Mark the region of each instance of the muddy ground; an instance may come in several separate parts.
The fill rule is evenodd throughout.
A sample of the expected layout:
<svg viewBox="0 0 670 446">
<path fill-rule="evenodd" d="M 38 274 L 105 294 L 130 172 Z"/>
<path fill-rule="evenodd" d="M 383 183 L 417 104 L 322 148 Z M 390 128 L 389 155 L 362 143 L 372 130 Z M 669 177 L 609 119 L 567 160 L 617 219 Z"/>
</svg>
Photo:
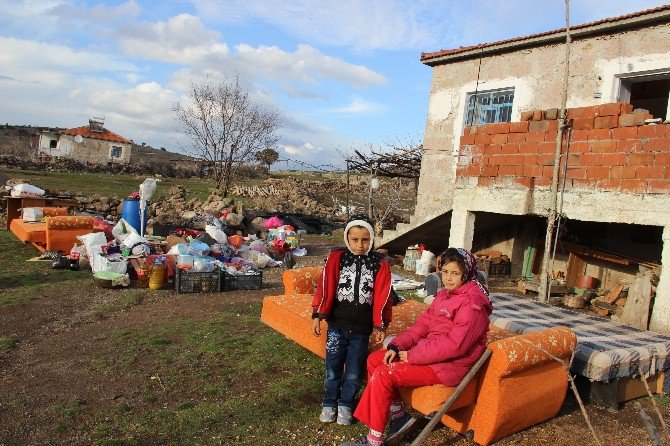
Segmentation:
<svg viewBox="0 0 670 446">
<path fill-rule="evenodd" d="M 0 446 L 20 445 L 139 444 L 180 444 L 173 441 L 150 436 L 139 437 L 132 442 L 97 441 L 84 429 L 66 425 L 63 429 L 59 421 L 69 409 L 77 414 L 73 418 L 77 426 L 87 426 L 86 416 L 133 400 L 133 396 L 146 386 L 157 383 L 129 373 L 107 374 L 90 365 L 90 358 L 103 356 L 108 347 L 100 340 L 113 331 L 165 326 L 177 319 L 198 318 L 205 320 L 232 306 L 250 304 L 256 310 L 264 295 L 281 293 L 280 268 L 265 271 L 263 289 L 259 291 L 216 293 L 192 296 L 163 291 L 148 295 L 131 295 L 125 305 L 109 306 L 118 296 L 118 291 L 100 289 L 85 280 L 73 286 L 66 281 L 29 299 L 0 306 L 0 339 L 14 339 L 16 343 L 0 350 Z M 499 441 L 498 445 L 587 445 L 596 444 L 572 395 L 568 394 L 566 401 L 556 418 Z M 652 444 L 632 403 L 628 402 L 618 412 L 588 404 L 587 410 L 596 432 L 604 445 L 634 446 Z M 334 444 L 365 430 L 361 425 L 338 431 L 338 427 L 324 429 L 317 423 L 305 424 L 308 434 L 307 444 Z M 304 243 L 310 255 L 299 260 L 299 265 L 320 264 L 333 244 L 329 239 L 314 237 Z M 435 431 L 425 445 L 468 445 L 469 441 L 442 427 Z M 273 444 L 272 439 L 239 436 L 223 439 L 219 444 Z M 649 397 L 638 400 L 649 414 L 654 415 Z M 661 410 L 666 419 L 670 414 L 670 404 L 659 398 Z M 85 410 L 62 407 L 64 401 L 77 401 Z M 313 414 L 307 413 L 304 417 L 317 417 L 319 395 L 314 397 Z M 295 443 L 285 439 L 280 444 L 305 444 L 305 439 Z M 11 289 L 8 284 L 0 285 L 0 291 Z M 202 438 L 202 444 L 212 444 L 210 440 Z M 200 444 L 197 437 L 189 444 Z M 136 405 L 156 403 L 145 401 Z M 278 342 L 290 342 L 281 337 Z"/>
</svg>

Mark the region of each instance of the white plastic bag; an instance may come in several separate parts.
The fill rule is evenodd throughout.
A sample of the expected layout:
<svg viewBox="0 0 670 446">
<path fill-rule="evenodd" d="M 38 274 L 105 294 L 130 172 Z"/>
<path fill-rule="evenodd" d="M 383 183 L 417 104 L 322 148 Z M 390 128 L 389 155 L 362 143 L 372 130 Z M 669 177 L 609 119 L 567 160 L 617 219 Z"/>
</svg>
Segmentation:
<svg viewBox="0 0 670 446">
<path fill-rule="evenodd" d="M 211 224 L 206 224 L 205 229 L 206 233 L 212 237 L 218 244 L 223 244 L 227 243 L 227 237 L 223 230 L 219 227 Z"/>
<path fill-rule="evenodd" d="M 111 261 L 109 260 L 101 254 L 96 254 L 90 258 L 92 271 L 95 273 L 97 272 L 108 271 L 115 272 L 121 274 L 126 274 L 127 270 L 127 261 Z"/>
<path fill-rule="evenodd" d="M 107 244 L 107 240 L 104 232 L 96 232 L 83 235 L 75 237 L 85 246 L 86 254 L 91 258 L 94 254 L 102 254 L 101 247 Z"/>
<path fill-rule="evenodd" d="M 22 183 L 17 185 L 13 186 L 10 193 L 11 197 L 39 197 L 44 195 L 45 191 L 37 187 L 26 183 Z"/>
<path fill-rule="evenodd" d="M 126 238 L 132 233 L 137 233 L 137 231 L 126 221 L 122 218 L 112 229 L 112 233 L 114 237 L 120 244 L 123 243 Z"/>
</svg>

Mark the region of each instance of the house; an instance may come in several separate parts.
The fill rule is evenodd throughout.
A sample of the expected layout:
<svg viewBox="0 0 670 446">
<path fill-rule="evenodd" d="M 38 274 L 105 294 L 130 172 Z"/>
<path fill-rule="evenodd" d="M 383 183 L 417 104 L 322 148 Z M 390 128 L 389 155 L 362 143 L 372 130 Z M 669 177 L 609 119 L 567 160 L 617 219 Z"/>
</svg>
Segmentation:
<svg viewBox="0 0 670 446">
<path fill-rule="evenodd" d="M 39 153 L 48 156 L 70 158 L 82 162 L 88 162 L 96 164 L 129 163 L 133 142 L 109 130 L 104 127 L 104 118 L 90 118 L 88 126 L 84 126 L 65 130 L 60 132 L 48 131 L 41 132 L 39 140 Z"/>
<path fill-rule="evenodd" d="M 512 258 L 512 276 L 532 276 L 539 272 L 538 251 L 543 251 L 557 132 L 562 95 L 566 32 L 562 29 L 503 41 L 422 54 L 421 61 L 433 71 L 416 208 L 409 224 L 399 224 L 394 231 L 385 231 L 381 244 L 397 251 L 420 241 L 436 251 L 449 245 L 480 249 L 496 249 Z M 570 70 L 567 105 L 571 128 L 569 144 L 564 138 L 559 186 L 562 221 L 554 271 L 575 269 L 574 259 L 579 259 L 578 272 L 596 277 L 604 289 L 635 276 L 641 265 L 670 264 L 670 124 L 644 125 L 650 117 L 668 123 L 670 86 L 670 47 L 662 42 L 670 42 L 670 5 L 571 27 Z M 662 268 L 649 328 L 670 334 L 670 268 Z"/>
</svg>

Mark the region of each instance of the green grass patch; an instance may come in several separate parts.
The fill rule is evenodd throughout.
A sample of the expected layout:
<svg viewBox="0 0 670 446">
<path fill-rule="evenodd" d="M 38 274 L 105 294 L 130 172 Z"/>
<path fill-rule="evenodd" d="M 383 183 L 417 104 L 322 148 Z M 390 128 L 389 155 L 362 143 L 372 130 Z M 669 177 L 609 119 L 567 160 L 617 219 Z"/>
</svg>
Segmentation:
<svg viewBox="0 0 670 446">
<path fill-rule="evenodd" d="M 91 427 L 97 446 L 109 441 L 125 441 L 132 439 L 140 444 L 147 438 L 158 444 L 204 445 L 235 444 L 286 445 L 323 443 L 315 438 L 316 433 L 332 439 L 336 435 L 355 435 L 361 427 L 324 427 L 317 419 L 323 387 L 323 360 L 259 323 L 260 303 L 229 306 L 215 317 L 207 319 L 182 318 L 146 329 L 130 329 L 114 332 L 99 340 L 106 348 L 93 362 L 103 373 L 122 374 L 132 367 L 135 379 L 142 378 L 142 392 L 136 392 L 136 403 L 128 402 L 133 409 L 126 412 L 112 406 L 115 416 L 110 419 L 103 411 L 96 415 L 96 422 Z"/>
<path fill-rule="evenodd" d="M 14 347 L 18 344 L 18 339 L 10 338 L 0 338 L 0 350 L 8 350 Z"/>
<path fill-rule="evenodd" d="M 94 311 L 94 316 L 100 319 L 108 316 L 116 312 L 126 310 L 138 305 L 140 305 L 147 293 L 147 291 L 143 289 L 130 289 L 128 290 L 118 290 L 118 293 L 114 295 L 113 300 L 101 306 Z"/>
</svg>

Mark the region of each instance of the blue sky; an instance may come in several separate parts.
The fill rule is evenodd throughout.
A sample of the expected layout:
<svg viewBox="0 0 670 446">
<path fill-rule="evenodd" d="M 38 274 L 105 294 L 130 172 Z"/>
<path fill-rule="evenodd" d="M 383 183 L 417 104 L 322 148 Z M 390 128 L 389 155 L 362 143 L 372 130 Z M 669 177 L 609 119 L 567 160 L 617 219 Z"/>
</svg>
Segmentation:
<svg viewBox="0 0 670 446">
<path fill-rule="evenodd" d="M 278 148 L 282 158 L 318 165 L 342 165 L 343 155 L 356 149 L 377 148 L 396 141 L 406 144 L 422 140 L 432 70 L 419 62 L 420 53 L 504 39 L 564 27 L 564 0 L 473 0 L 359 0 L 318 1 L 188 0 L 140 1 L 0 0 L 0 123 L 66 127 L 86 125 L 90 116 L 105 116 L 107 128 L 135 141 L 179 151 L 185 144 L 171 111 L 171 104 L 180 99 L 189 82 L 217 82 L 236 74 L 255 99 L 275 106 L 285 116 Z M 571 24 L 579 24 L 663 5 L 662 1 L 634 0 L 572 0 Z"/>
</svg>

